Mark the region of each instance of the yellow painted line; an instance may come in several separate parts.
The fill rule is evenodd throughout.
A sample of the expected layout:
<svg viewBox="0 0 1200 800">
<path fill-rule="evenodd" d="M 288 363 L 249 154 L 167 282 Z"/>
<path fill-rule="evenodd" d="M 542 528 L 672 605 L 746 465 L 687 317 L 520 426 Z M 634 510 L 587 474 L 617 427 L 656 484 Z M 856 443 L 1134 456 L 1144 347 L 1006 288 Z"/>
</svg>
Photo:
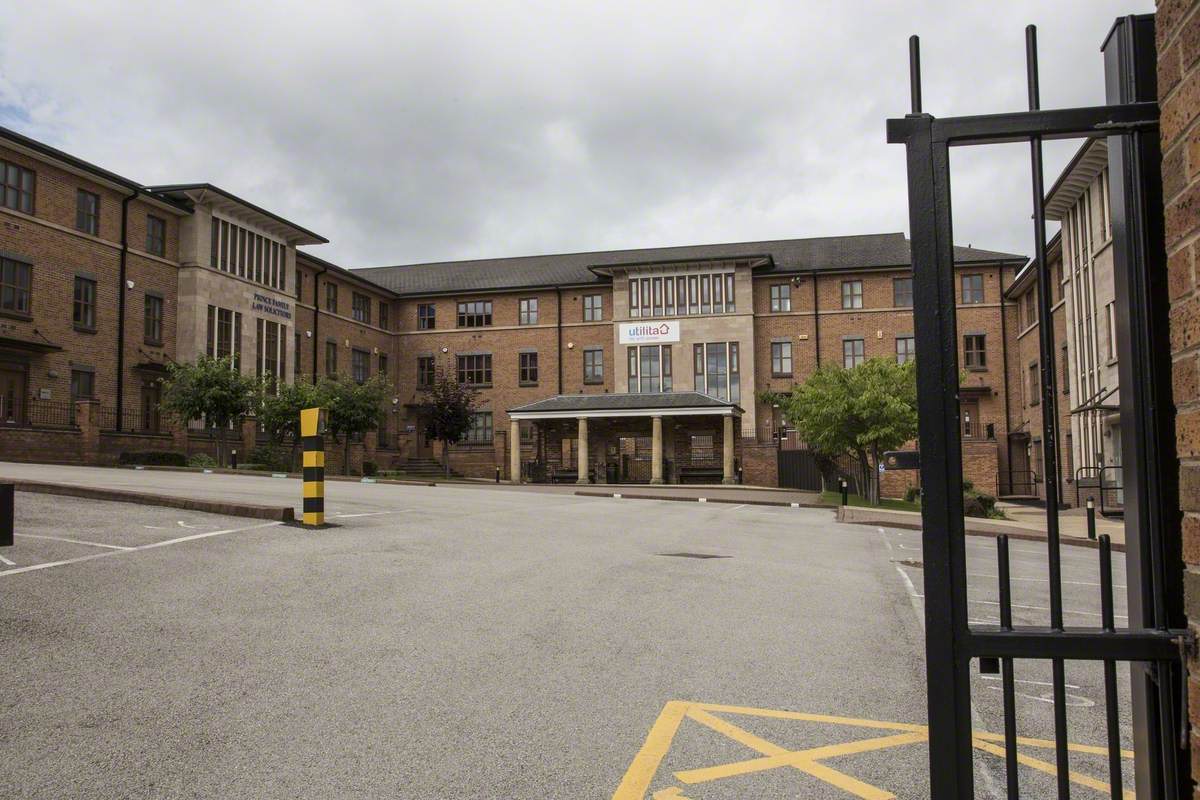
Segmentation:
<svg viewBox="0 0 1200 800">
<path fill-rule="evenodd" d="M 1108 754 L 1108 747 L 1068 743 L 1068 751 L 1107 756 Z M 1051 740 L 1023 737 L 1017 737 L 1017 744 L 1036 748 L 1051 749 L 1056 748 L 1056 743 Z M 974 731 L 972 735 L 976 738 L 992 742 L 1003 742 L 1004 735 L 988 732 Z M 1134 759 L 1134 752 L 1130 750 L 1121 750 L 1120 753 L 1123 758 Z"/>
<path fill-rule="evenodd" d="M 323 497 L 324 482 L 314 481 L 304 482 L 303 489 L 303 498 L 319 498 Z"/>
<path fill-rule="evenodd" d="M 682 794 L 682 790 L 678 787 L 671 787 L 654 793 L 651 800 L 692 800 Z"/>
<path fill-rule="evenodd" d="M 1073 771 L 1068 771 L 1069 780 L 1074 783 L 1091 788 L 1106 795 L 1111 794 L 1111 785 L 1088 775 Z M 1053 776 L 1057 776 L 1057 768 L 1054 764 L 1017 752 L 1017 759 L 1019 763 Z M 991 744 L 976 737 L 973 742 L 974 747 L 1002 758 L 1006 756 L 1006 748 Z M 1133 791 L 1123 790 L 1124 800 L 1136 800 Z"/>
<path fill-rule="evenodd" d="M 865 800 L 895 800 L 895 795 L 865 783 L 837 770 L 809 759 L 798 757 L 788 765 Z M 703 709 L 693 706 L 688 712 L 687 716 L 767 756 L 796 755 L 786 749 L 759 737 L 711 714 Z"/>
<path fill-rule="evenodd" d="M 707 711 L 738 714 L 780 719 L 794 720 L 887 730 L 922 732 L 927 731 L 927 726 L 907 723 L 890 722 L 788 711 L 728 705 L 696 703 L 696 707 Z"/>
<path fill-rule="evenodd" d="M 303 467 L 324 467 L 325 455 L 324 451 L 320 450 L 309 450 L 303 452 Z"/>
<path fill-rule="evenodd" d="M 805 762 L 856 754 L 927 741 L 927 734 L 920 732 L 911 732 L 876 738 L 783 753 L 778 755 L 746 760 L 712 767 L 676 772 L 674 776 L 685 783 L 693 784 L 787 766 L 793 766 L 799 762 Z"/>
<path fill-rule="evenodd" d="M 691 704 L 683 701 L 669 701 L 654 723 L 643 744 L 613 796 L 611 800 L 643 800 L 651 782 L 677 731 Z"/>
</svg>

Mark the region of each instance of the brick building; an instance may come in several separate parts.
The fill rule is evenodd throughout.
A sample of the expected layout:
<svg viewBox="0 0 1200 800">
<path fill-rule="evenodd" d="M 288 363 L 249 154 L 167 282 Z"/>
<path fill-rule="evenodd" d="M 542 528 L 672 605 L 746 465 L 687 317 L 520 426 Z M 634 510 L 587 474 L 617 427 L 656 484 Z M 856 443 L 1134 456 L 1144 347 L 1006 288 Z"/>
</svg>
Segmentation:
<svg viewBox="0 0 1200 800">
<path fill-rule="evenodd" d="M 395 387 L 385 425 L 351 451 L 351 470 L 367 457 L 384 467 L 419 466 L 442 456 L 425 434 L 423 388 L 441 371 L 479 389 L 480 405 L 467 440 L 450 448 L 451 467 L 466 475 L 579 479 L 631 481 L 726 480 L 775 485 L 782 419 L 763 394 L 787 392 L 821 364 L 855 365 L 872 357 L 913 358 L 909 243 L 900 233 L 508 258 L 348 270 L 298 249 L 325 238 L 210 183 L 144 186 L 10 131 L 0 131 L 5 186 L 0 229 L 0 458 L 110 462 L 128 450 L 211 450 L 212 431 L 172 427 L 157 413 L 158 383 L 169 360 L 188 361 L 200 355 L 233 356 L 242 372 L 289 381 L 342 373 L 363 379 L 382 372 Z M 1008 492 L 1009 428 L 1005 290 L 1026 261 L 1022 256 L 958 247 L 960 356 L 964 365 L 963 426 L 972 481 L 989 492 Z M 257 441 L 253 423 L 240 432 L 247 449 Z"/>
</svg>

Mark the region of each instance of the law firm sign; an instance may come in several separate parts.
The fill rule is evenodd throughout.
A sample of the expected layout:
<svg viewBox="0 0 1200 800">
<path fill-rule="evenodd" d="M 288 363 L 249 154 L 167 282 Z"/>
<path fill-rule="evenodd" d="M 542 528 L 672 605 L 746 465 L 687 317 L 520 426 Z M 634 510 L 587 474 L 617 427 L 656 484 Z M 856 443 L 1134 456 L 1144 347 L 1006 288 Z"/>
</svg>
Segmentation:
<svg viewBox="0 0 1200 800">
<path fill-rule="evenodd" d="M 659 343 L 680 342 L 680 323 L 674 320 L 658 322 L 642 322 L 620 323 L 619 328 L 619 344 Z"/>
</svg>

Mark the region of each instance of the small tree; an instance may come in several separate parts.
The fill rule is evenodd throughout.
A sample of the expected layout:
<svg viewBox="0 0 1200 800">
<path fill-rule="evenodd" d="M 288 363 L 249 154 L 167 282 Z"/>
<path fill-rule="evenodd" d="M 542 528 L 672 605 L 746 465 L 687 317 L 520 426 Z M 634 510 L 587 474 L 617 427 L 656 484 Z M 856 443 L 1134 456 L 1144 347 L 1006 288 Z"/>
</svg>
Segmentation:
<svg viewBox="0 0 1200 800">
<path fill-rule="evenodd" d="M 446 476 L 450 475 L 449 458 L 449 446 L 462 440 L 470 429 L 477 401 L 477 393 L 440 371 L 431 386 L 425 390 L 430 412 L 427 427 L 427 438 L 443 442 L 443 464 Z"/>
<path fill-rule="evenodd" d="M 878 467 L 882 452 L 899 447 L 917 436 L 917 421 L 915 364 L 911 361 L 901 366 L 890 359 L 876 358 L 850 370 L 828 365 L 815 371 L 803 385 L 798 386 L 784 406 L 785 415 L 801 437 L 818 452 L 831 457 L 849 453 L 855 454 L 859 461 L 860 484 L 868 502 L 879 504 Z"/>
<path fill-rule="evenodd" d="M 326 409 L 327 432 L 336 440 L 343 440 L 344 449 L 344 463 L 349 474 L 349 448 L 352 437 L 378 428 L 383 420 L 385 403 L 391 390 L 384 377 L 378 374 L 361 383 L 345 376 L 323 379 L 317 387 L 317 404 Z"/>
<path fill-rule="evenodd" d="M 168 365 L 168 376 L 163 383 L 163 390 L 160 407 L 183 424 L 195 420 L 205 420 L 206 424 L 217 431 L 217 464 L 224 465 L 225 435 L 231 423 L 238 420 L 250 411 L 256 390 L 256 381 L 240 373 L 231 357 L 217 358 L 202 356 L 190 364 L 172 363 Z"/>
<path fill-rule="evenodd" d="M 318 406 L 320 402 L 319 388 L 307 380 L 297 380 L 294 384 L 279 383 L 273 380 L 261 382 L 257 399 L 257 418 L 273 444 L 279 444 L 290 439 L 291 447 L 290 464 L 295 468 L 300 442 L 299 414 L 302 409 Z"/>
</svg>

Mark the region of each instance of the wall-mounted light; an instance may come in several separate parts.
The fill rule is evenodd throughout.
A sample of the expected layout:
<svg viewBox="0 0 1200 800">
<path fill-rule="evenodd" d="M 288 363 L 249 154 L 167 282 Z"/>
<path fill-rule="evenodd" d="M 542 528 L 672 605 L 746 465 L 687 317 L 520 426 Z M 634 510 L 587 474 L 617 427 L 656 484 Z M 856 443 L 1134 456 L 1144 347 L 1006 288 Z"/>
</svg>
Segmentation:
<svg viewBox="0 0 1200 800">
<path fill-rule="evenodd" d="M 306 330 L 306 336 L 309 338 L 313 337 L 312 336 L 312 331 L 310 330 Z"/>
<path fill-rule="evenodd" d="M 448 353 L 448 347 L 444 346 L 440 349 L 443 354 Z"/>
<path fill-rule="evenodd" d="M 568 342 L 567 344 L 567 348 L 569 349 L 573 349 L 574 347 L 574 343 L 572 342 Z"/>
<path fill-rule="evenodd" d="M 127 289 L 132 290 L 135 286 L 135 282 L 132 280 L 127 280 L 126 283 Z"/>
</svg>

